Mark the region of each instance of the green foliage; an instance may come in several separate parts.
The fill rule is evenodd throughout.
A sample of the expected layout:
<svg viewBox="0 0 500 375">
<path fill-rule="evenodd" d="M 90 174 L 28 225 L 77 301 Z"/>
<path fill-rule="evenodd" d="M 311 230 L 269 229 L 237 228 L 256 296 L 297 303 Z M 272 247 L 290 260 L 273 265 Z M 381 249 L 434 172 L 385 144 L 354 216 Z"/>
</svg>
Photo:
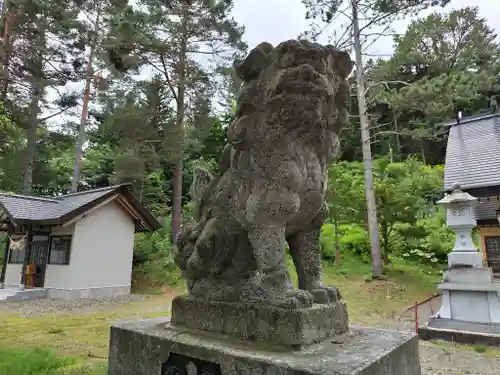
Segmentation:
<svg viewBox="0 0 500 375">
<path fill-rule="evenodd" d="M 173 286 L 178 284 L 181 278 L 180 271 L 174 262 L 175 253 L 175 249 L 170 240 L 171 226 L 171 218 L 169 215 L 164 221 L 163 227 L 159 230 L 150 234 L 137 234 L 134 251 L 133 264 L 136 278 L 141 282 L 145 283 L 148 287 L 155 286 L 169 285 Z"/>
<path fill-rule="evenodd" d="M 381 236 L 381 244 L 386 260 L 392 251 L 392 240 L 394 225 L 399 222 L 414 224 L 419 218 L 428 216 L 431 212 L 434 198 L 438 196 L 442 183 L 442 175 L 440 169 L 428 167 L 417 160 L 410 158 L 402 163 L 392 163 L 386 158 L 378 158 L 374 164 L 375 184 L 375 190 L 377 202 L 377 211 Z"/>
<path fill-rule="evenodd" d="M 452 250 L 455 240 L 455 236 L 452 230 L 446 224 L 443 212 L 438 211 L 435 215 L 418 221 L 415 225 L 411 226 L 404 223 L 399 224 L 395 230 L 404 240 L 398 243 L 395 249 L 395 253 L 405 259 L 417 261 L 423 264 L 431 264 L 446 263 L 448 253 Z"/>
<path fill-rule="evenodd" d="M 349 252 L 354 255 L 360 259 L 364 262 L 369 263 L 371 258 L 370 244 L 369 239 L 369 235 L 367 231 L 362 227 L 358 225 L 343 225 L 339 227 L 339 231 L 341 236 L 340 242 L 341 248 L 345 251 Z"/>
<path fill-rule="evenodd" d="M 447 254 L 453 245 L 453 235 L 446 225 L 443 218 L 434 206 L 434 201 L 439 197 L 443 179 L 443 170 L 441 166 L 431 167 L 414 158 L 409 158 L 402 162 L 391 162 L 388 157 L 374 159 L 374 184 L 376 192 L 377 210 L 382 250 L 386 265 L 390 262 L 391 254 L 429 264 L 444 262 Z M 322 252 L 324 260 L 333 260 L 335 256 L 335 227 L 338 234 L 338 242 L 343 254 L 349 253 L 365 262 L 370 262 L 369 236 L 366 230 L 366 210 L 364 192 L 363 168 L 361 163 L 338 162 L 332 165 L 329 172 L 330 180 L 328 196 L 330 223 L 322 229 Z"/>
<path fill-rule="evenodd" d="M 68 191 L 74 166 L 75 144 L 81 108 L 81 93 L 72 93 L 53 100 L 45 92 L 86 78 L 89 48 L 95 44 L 90 110 L 81 164 L 81 188 L 100 187 L 123 182 L 130 182 L 138 198 L 158 217 L 167 218 L 165 228 L 153 234 L 138 234 L 134 257 L 135 277 L 157 284 L 179 282 L 180 273 L 173 263 L 174 249 L 169 237 L 173 190 L 175 161 L 182 156 L 182 198 L 184 222 L 193 218 L 189 192 L 193 167 L 203 165 L 217 175 L 219 158 L 227 142 L 226 129 L 234 119 L 235 99 L 241 83 L 231 70 L 232 60 L 247 50 L 242 37 L 244 29 L 231 18 L 232 0 L 195 2 L 143 0 L 132 3 L 126 0 L 76 1 L 16 1 L 11 33 L 12 48 L 7 95 L 0 97 L 6 106 L 0 109 L 0 190 L 20 192 L 24 173 L 33 166 L 32 192 L 43 196 Z M 365 71 L 372 137 L 374 181 L 381 243 L 387 261 L 401 258 L 428 264 L 443 263 L 454 239 L 433 204 L 441 189 L 446 138 L 434 128 L 436 121 L 452 116 L 460 109 L 467 115 L 486 109 L 491 98 L 499 97 L 500 48 L 494 32 L 479 15 L 477 8 L 466 7 L 446 13 L 434 13 L 411 22 L 406 32 L 395 38 L 395 52 L 388 60 L 366 61 Z M 321 234 L 322 257 L 328 262 L 334 262 L 337 247 L 341 252 L 341 264 L 368 265 L 369 260 L 366 205 L 356 98 L 353 94 L 352 116 L 341 135 L 342 158 L 330 166 L 327 196 L 329 219 Z M 385 25 L 433 5 L 445 6 L 449 0 L 369 0 L 357 3 L 364 19 L 361 33 L 368 38 L 372 26 Z M 304 0 L 310 21 L 332 23 L 337 13 L 350 13 L 351 1 Z M 140 80 L 135 73 L 143 66 L 154 73 Z M 71 122 L 60 116 L 45 115 L 45 110 L 53 114 L 61 113 L 75 117 Z M 339 45 L 348 48 L 351 42 L 339 39 Z M 33 151 L 34 159 L 31 165 L 26 151 Z M 224 109 L 220 111 L 212 104 L 218 101 Z"/>
<path fill-rule="evenodd" d="M 56 356 L 53 352 L 42 349 L 2 349 L 0 352 L 0 375 L 100 375 L 105 373 L 103 369 L 93 369 L 87 366 L 83 365 L 79 359 L 72 357 L 64 357 Z"/>
<path fill-rule="evenodd" d="M 348 256 L 356 258 L 363 262 L 368 263 L 370 262 L 370 251 L 369 236 L 366 230 L 358 225 L 355 224 L 351 225 L 342 225 L 338 228 L 339 242 L 342 257 Z M 336 250 L 335 241 L 335 226 L 332 224 L 325 224 L 322 228 L 320 236 L 320 243 L 322 255 L 322 258 L 327 261 L 331 261 L 335 260 L 335 254 Z"/>
<path fill-rule="evenodd" d="M 365 248 L 366 244 L 364 240 L 368 237 L 367 232 L 361 233 L 362 229 L 355 226 L 349 229 L 346 225 L 344 229 L 345 236 L 342 236 L 342 243 L 340 246 L 341 263 L 333 265 L 336 250 L 335 241 L 335 227 L 331 224 L 325 224 L 322 228 L 320 236 L 320 240 L 321 252 L 325 267 L 331 273 L 336 273 L 353 276 L 355 275 L 362 276 L 370 272 L 371 268 L 370 263 L 363 260 L 363 257 L 358 256 L 355 252 Z M 369 253 L 369 244 L 368 246 L 368 255 Z"/>
<path fill-rule="evenodd" d="M 21 182 L 19 171 L 18 169 L 25 151 L 24 136 L 24 132 L 11 119 L 5 112 L 3 105 L 0 104 L 0 185 L 2 189 L 15 191 L 19 189 Z"/>
</svg>

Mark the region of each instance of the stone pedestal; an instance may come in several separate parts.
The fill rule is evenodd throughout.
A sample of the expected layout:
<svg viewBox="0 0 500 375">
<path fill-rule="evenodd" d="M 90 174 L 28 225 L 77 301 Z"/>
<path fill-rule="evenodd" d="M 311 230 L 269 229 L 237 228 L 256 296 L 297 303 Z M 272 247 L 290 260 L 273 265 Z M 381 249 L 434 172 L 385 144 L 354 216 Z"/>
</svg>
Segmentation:
<svg viewBox="0 0 500 375">
<path fill-rule="evenodd" d="M 454 191 L 439 202 L 448 208 L 447 220 L 448 226 L 456 232 L 456 241 L 453 249 L 448 258 L 449 269 L 444 275 L 442 283 L 438 284 L 442 297 L 442 306 L 436 315 L 432 317 L 426 326 L 421 328 L 419 334 L 424 339 L 438 338 L 469 343 L 480 342 L 490 343 L 495 341 L 493 337 L 483 340 L 489 336 L 496 336 L 500 326 L 494 328 L 500 321 L 500 283 L 495 281 L 491 269 L 483 266 L 482 256 L 474 246 L 471 235 L 472 229 L 477 225 L 472 208 L 477 202 L 476 198 L 460 190 L 459 186 L 454 186 Z M 485 329 L 485 325 L 492 325 L 492 330 Z"/>
<path fill-rule="evenodd" d="M 471 268 L 451 269 L 445 275 L 442 283 L 438 284 L 438 288 L 442 291 L 442 304 L 441 308 L 435 317 L 442 319 L 449 319 L 479 323 L 500 323 L 500 302 L 498 296 L 500 289 L 500 283 L 494 281 L 491 269 L 484 267 L 479 268 Z"/>
<path fill-rule="evenodd" d="M 413 334 L 366 328 L 352 327 L 349 333 L 311 345 L 300 350 L 293 350 L 260 342 L 240 342 L 229 336 L 204 332 L 187 330 L 170 324 L 169 319 L 161 318 L 132 323 L 122 323 L 114 325 L 111 329 L 109 366 L 108 375 L 166 375 L 171 374 L 194 375 L 346 375 L 421 375 L 419 357 L 418 338 Z"/>
<path fill-rule="evenodd" d="M 230 335 L 240 340 L 258 341 L 291 348 L 298 348 L 322 341 L 330 337 L 348 332 L 349 326 L 347 308 L 343 300 L 328 304 L 314 305 L 310 308 L 294 309 L 281 308 L 266 304 L 251 303 L 253 304 L 217 302 L 206 301 L 188 296 L 177 296 L 172 303 L 172 324 L 186 329 Z"/>
</svg>

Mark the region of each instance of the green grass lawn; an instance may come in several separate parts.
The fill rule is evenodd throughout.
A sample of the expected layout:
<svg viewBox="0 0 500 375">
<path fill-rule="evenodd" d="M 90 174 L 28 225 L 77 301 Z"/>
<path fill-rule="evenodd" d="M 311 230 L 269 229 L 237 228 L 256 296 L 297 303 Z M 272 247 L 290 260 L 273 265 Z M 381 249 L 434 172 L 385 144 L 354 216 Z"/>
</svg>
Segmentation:
<svg viewBox="0 0 500 375">
<path fill-rule="evenodd" d="M 179 291 L 175 290 L 165 293 L 160 293 L 155 290 L 143 300 L 116 307 L 111 311 L 99 311 L 60 316 L 46 315 L 39 317 L 22 318 L 12 313 L 0 312 L 0 375 L 104 375 L 106 366 L 110 324 L 114 321 L 122 319 L 139 319 L 169 315 L 170 300 Z M 345 258 L 340 266 L 324 265 L 325 283 L 339 287 L 348 305 L 351 321 L 356 323 L 377 326 L 380 319 L 389 319 L 402 311 L 417 300 L 421 300 L 435 291 L 435 286 L 440 277 L 437 270 L 397 260 L 387 269 L 387 280 L 366 281 L 371 267 L 354 259 Z M 296 276 L 292 271 L 292 276 L 296 282 Z"/>
</svg>

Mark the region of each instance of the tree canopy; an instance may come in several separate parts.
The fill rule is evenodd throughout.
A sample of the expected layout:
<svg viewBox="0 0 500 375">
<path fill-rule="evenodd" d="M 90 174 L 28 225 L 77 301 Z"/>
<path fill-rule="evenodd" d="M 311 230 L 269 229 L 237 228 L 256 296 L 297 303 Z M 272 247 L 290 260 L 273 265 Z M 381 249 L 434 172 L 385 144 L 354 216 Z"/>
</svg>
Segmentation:
<svg viewBox="0 0 500 375">
<path fill-rule="evenodd" d="M 190 201 L 189 188 L 193 166 L 203 165 L 217 173 L 218 160 L 226 143 L 226 129 L 233 119 L 233 107 L 240 83 L 232 71 L 232 62 L 247 52 L 243 27 L 232 16 L 233 0 L 203 1 L 112 0 L 98 1 L 23 0 L 5 3 L 1 26 L 3 32 L 0 59 L 0 190 L 23 192 L 47 196 L 71 191 L 72 183 L 81 190 L 130 181 L 137 196 L 160 218 L 172 217 L 172 236 L 177 233 Z M 419 18 L 419 11 L 430 6 L 447 6 L 448 0 L 350 0 L 304 0 L 308 17 L 318 30 L 320 24 L 335 22 L 335 15 L 354 1 L 365 18 L 360 33 L 366 33 L 374 25 L 384 27 L 399 17 L 414 17 L 406 31 L 393 39 L 394 51 L 390 57 L 365 59 L 363 76 L 370 124 L 370 139 L 374 161 L 374 184 L 382 249 L 387 256 L 393 252 L 396 234 L 403 233 L 402 225 L 418 226 L 432 215 L 432 199 L 441 182 L 440 171 L 445 158 L 446 132 L 436 131 L 435 124 L 461 111 L 466 115 L 490 110 L 500 98 L 500 46 L 496 33 L 474 7 L 435 12 Z M 350 120 L 341 134 L 342 151 L 339 161 L 330 168 L 330 189 L 328 197 L 331 222 L 366 226 L 358 103 L 353 89 Z M 312 38 L 314 33 L 310 30 L 304 37 Z M 78 174 L 74 172 L 79 157 Z M 82 112 L 87 99 L 87 112 Z"/>
</svg>

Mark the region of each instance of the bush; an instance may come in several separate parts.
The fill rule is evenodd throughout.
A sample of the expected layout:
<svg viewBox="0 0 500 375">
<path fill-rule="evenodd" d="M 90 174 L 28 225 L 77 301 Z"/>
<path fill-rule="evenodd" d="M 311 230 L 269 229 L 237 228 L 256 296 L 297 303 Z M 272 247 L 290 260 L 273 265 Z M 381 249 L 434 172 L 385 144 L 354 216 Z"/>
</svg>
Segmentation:
<svg viewBox="0 0 500 375">
<path fill-rule="evenodd" d="M 137 235 L 135 245 L 133 262 L 134 272 L 134 281 L 142 285 L 144 284 L 149 287 L 153 287 L 165 285 L 175 286 L 182 279 L 180 271 L 174 262 L 175 253 L 175 249 L 170 239 L 171 233 L 171 216 L 164 219 L 164 227 L 152 233 L 142 233 Z"/>
<path fill-rule="evenodd" d="M 332 224 L 324 224 L 321 229 L 319 242 L 320 246 L 322 259 L 327 260 L 335 260 L 335 226 Z"/>
<path fill-rule="evenodd" d="M 170 216 L 164 219 L 164 227 L 152 233 L 141 233 L 137 234 L 135 243 L 133 263 L 134 267 L 140 266 L 159 259 L 160 258 L 174 259 L 174 249 L 170 240 L 171 230 L 171 218 Z"/>
<path fill-rule="evenodd" d="M 395 226 L 395 233 L 405 238 L 407 241 L 400 242 L 395 249 L 399 256 L 405 259 L 416 261 L 424 264 L 433 265 L 446 262 L 448 253 L 452 250 L 455 240 L 455 236 L 452 230 L 447 226 L 443 213 L 439 212 L 436 215 L 417 221 L 416 225 L 400 224 Z"/>
<path fill-rule="evenodd" d="M 342 254 L 349 253 L 354 256 L 365 262 L 370 262 L 371 255 L 369 236 L 366 230 L 361 226 L 354 224 L 349 225 L 339 225 L 339 242 Z M 334 260 L 336 251 L 335 246 L 335 226 L 331 223 L 323 225 L 320 236 L 320 245 L 323 260 Z"/>
<path fill-rule="evenodd" d="M 364 262 L 369 263 L 371 260 L 371 249 L 370 244 L 369 233 L 361 226 L 354 224 L 348 225 L 340 225 L 339 228 L 340 236 L 341 234 L 340 241 L 341 249 L 349 252 L 355 255 Z"/>
</svg>

